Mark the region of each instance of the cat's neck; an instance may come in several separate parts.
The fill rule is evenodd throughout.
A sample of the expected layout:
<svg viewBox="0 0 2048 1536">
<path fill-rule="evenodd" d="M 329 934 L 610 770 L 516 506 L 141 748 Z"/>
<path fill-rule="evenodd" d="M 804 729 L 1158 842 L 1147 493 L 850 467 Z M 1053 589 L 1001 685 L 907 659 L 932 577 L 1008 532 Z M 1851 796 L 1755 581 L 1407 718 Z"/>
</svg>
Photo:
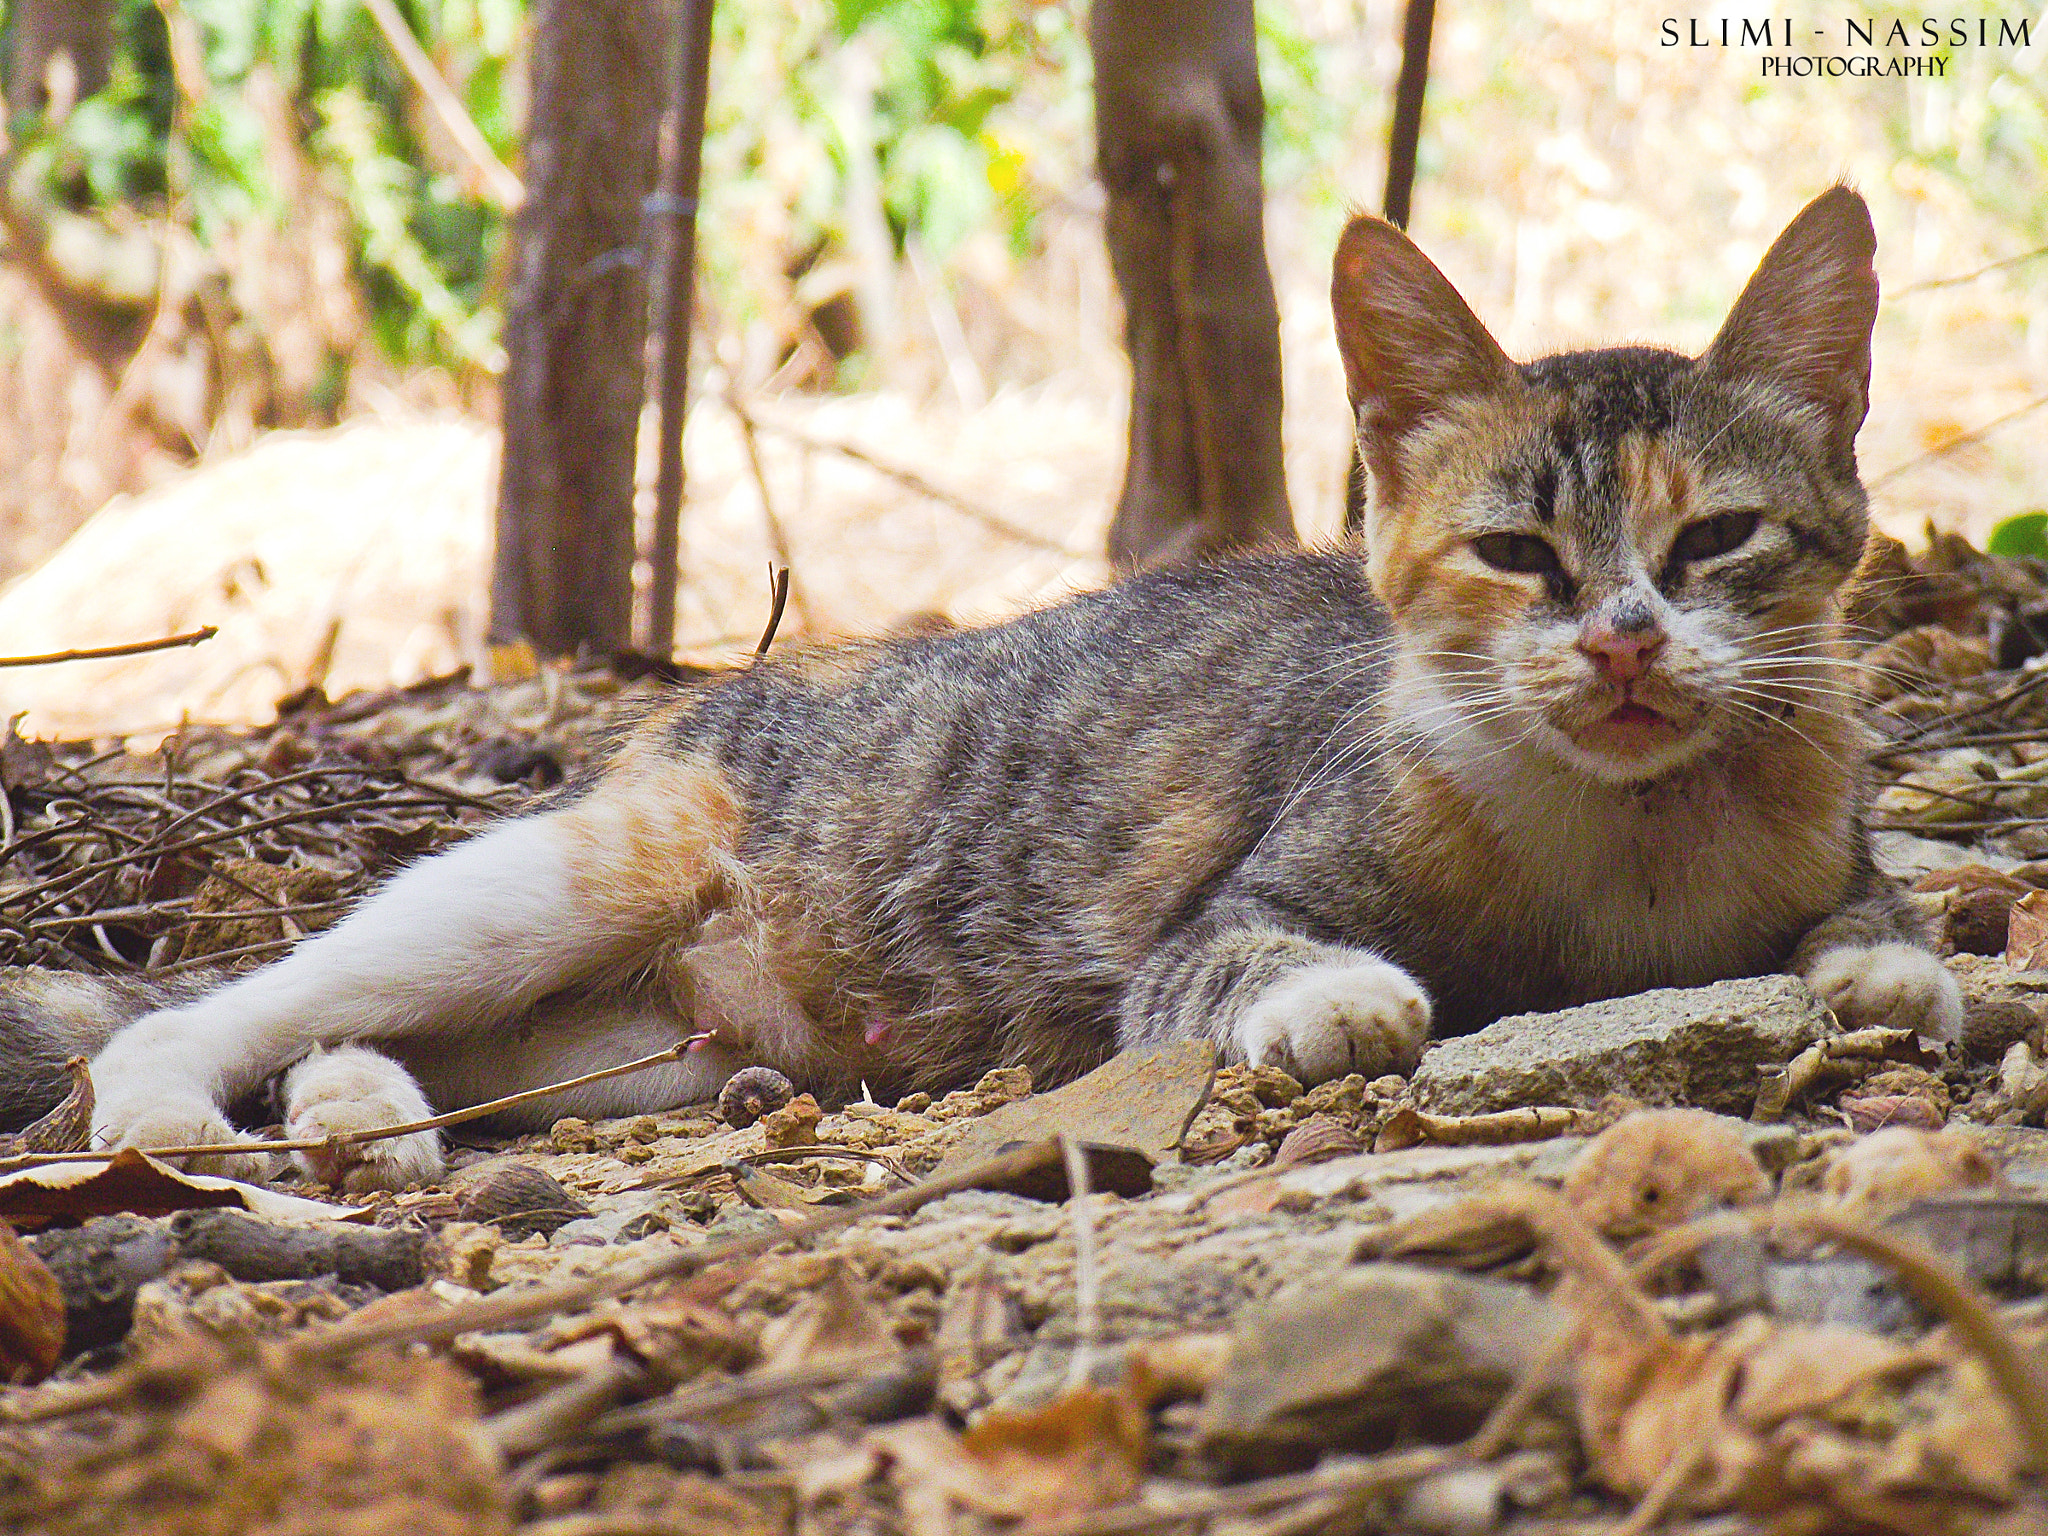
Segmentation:
<svg viewBox="0 0 2048 1536">
<path fill-rule="evenodd" d="M 1521 931 L 1574 954 L 1588 995 L 1600 995 L 1661 977 L 1672 983 L 1770 965 L 1772 934 L 1833 907 L 1856 865 L 1856 813 L 1866 733 L 1853 716 L 1801 707 L 1775 726 L 1732 740 L 1657 778 L 1634 784 L 1606 783 L 1530 742 L 1450 729 L 1395 731 L 1379 837 L 1417 902 L 1444 926 L 1480 934 Z"/>
</svg>

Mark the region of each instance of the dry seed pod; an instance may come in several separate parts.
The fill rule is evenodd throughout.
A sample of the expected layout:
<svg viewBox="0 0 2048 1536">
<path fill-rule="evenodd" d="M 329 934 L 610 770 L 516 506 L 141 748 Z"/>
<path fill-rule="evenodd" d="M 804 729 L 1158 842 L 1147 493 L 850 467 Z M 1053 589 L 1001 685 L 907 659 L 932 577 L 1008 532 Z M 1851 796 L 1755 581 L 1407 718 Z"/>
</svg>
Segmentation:
<svg viewBox="0 0 2048 1536">
<path fill-rule="evenodd" d="M 66 1099 L 44 1116 L 19 1132 L 0 1135 L 0 1158 L 36 1153 L 80 1151 L 89 1145 L 95 1096 L 86 1058 L 74 1055 L 65 1063 L 70 1079 L 70 1088 Z"/>
<path fill-rule="evenodd" d="M 754 1066 L 741 1069 L 727 1082 L 719 1097 L 718 1108 L 723 1118 L 732 1128 L 745 1128 L 766 1115 L 787 1106 L 794 1096 L 794 1086 L 788 1078 L 772 1068 Z"/>
<path fill-rule="evenodd" d="M 462 1220 L 496 1225 L 508 1238 L 553 1231 L 571 1221 L 591 1216 L 591 1208 L 555 1179 L 537 1167 L 514 1158 L 496 1158 L 466 1169 L 449 1181 L 458 1201 L 458 1214 Z"/>
<path fill-rule="evenodd" d="M 1288 1133 L 1281 1143 L 1272 1165 L 1275 1170 L 1356 1154 L 1364 1150 L 1359 1137 L 1349 1128 L 1329 1115 L 1317 1114 Z"/>
</svg>

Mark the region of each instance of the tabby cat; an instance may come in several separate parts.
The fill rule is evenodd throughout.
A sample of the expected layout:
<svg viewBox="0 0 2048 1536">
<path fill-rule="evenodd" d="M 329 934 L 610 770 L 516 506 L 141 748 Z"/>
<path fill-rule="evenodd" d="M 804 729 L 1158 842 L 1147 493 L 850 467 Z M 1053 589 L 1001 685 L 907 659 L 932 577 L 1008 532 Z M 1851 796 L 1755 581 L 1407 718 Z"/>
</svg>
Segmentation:
<svg viewBox="0 0 2048 1536">
<path fill-rule="evenodd" d="M 738 1065 L 765 1062 L 824 1094 L 946 1087 L 994 1064 L 1027 1064 L 1041 1085 L 1076 1075 L 1121 1046 L 1205 1037 L 1229 1060 L 1278 1064 L 1305 1081 L 1410 1070 L 1431 1033 L 1646 988 L 1788 969 L 1806 978 L 1846 1022 L 1959 1033 L 1960 993 L 1873 862 L 1862 820 L 1865 739 L 1838 639 L 1837 598 L 1866 537 L 1853 442 L 1865 414 L 1877 290 L 1872 223 L 1860 198 L 1838 186 L 1807 206 L 1774 244 L 1702 357 L 1636 346 L 1511 362 L 1439 271 L 1392 225 L 1354 218 L 1335 259 L 1336 325 L 1372 493 L 1363 546 L 1268 554 L 1140 576 L 998 625 L 797 651 L 680 691 L 646 717 L 590 781 L 400 874 L 338 926 L 234 983 L 148 1010 L 148 992 L 22 972 L 7 993 L 5 1038 L 22 1061 L 97 1048 L 98 1130 L 115 1142 L 170 1146 L 231 1138 L 221 1106 L 282 1070 L 292 1135 L 400 1121 L 657 1051 L 693 1027 L 716 1026 L 714 1043 L 670 1065 L 553 1097 L 531 1119 L 641 1112 L 707 1098 Z M 368 1145 L 315 1171 L 363 1187 L 436 1172 L 439 1145 L 429 1133 Z"/>
</svg>

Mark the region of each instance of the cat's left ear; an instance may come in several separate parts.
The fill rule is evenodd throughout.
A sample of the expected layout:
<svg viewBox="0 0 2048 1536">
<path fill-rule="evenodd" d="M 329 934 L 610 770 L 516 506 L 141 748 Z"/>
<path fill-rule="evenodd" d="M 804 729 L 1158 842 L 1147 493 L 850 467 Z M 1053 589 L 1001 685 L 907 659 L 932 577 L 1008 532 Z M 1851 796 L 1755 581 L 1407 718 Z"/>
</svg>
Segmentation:
<svg viewBox="0 0 2048 1536">
<path fill-rule="evenodd" d="M 1830 462 L 1837 472 L 1854 478 L 1854 439 L 1867 411 L 1872 334 L 1880 292 L 1874 266 L 1875 232 L 1862 197 L 1839 184 L 1808 204 L 1771 246 L 1701 361 L 1707 373 L 1732 381 L 1759 380 L 1822 412 Z"/>
<path fill-rule="evenodd" d="M 1363 215 L 1353 218 L 1343 234 L 1335 257 L 1332 292 L 1334 316 L 1360 448 L 1379 488 L 1377 496 L 1398 495 L 1400 450 L 1403 440 L 1462 399 L 1498 393 L 1516 385 L 1514 366 L 1452 285 L 1403 232 L 1383 220 Z"/>
</svg>

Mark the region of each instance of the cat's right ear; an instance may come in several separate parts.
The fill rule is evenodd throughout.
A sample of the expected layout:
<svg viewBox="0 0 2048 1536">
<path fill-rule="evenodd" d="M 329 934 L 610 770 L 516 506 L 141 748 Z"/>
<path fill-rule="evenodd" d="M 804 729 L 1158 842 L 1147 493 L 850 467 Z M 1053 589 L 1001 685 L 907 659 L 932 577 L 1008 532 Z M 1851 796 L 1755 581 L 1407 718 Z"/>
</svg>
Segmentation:
<svg viewBox="0 0 2048 1536">
<path fill-rule="evenodd" d="M 1452 285 L 1404 233 L 1381 219 L 1363 215 L 1353 218 L 1341 238 L 1335 259 L 1332 292 L 1336 329 L 1361 450 L 1383 497 L 1399 495 L 1401 442 L 1458 399 L 1496 393 L 1517 381 L 1513 365 Z"/>
</svg>

